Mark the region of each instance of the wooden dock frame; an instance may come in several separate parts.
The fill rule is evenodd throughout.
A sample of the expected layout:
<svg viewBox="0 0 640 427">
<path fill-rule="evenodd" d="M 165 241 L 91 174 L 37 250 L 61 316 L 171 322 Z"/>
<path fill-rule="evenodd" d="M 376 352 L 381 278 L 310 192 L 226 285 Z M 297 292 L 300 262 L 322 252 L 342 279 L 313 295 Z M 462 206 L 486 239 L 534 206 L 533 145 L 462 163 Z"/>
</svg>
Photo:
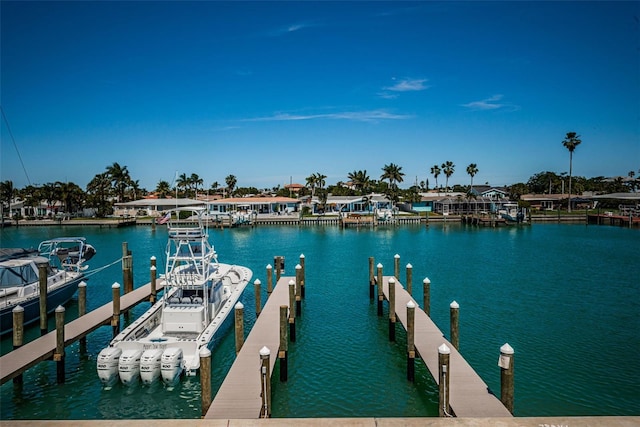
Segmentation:
<svg viewBox="0 0 640 427">
<path fill-rule="evenodd" d="M 269 349 L 271 354 L 278 355 L 281 345 L 281 306 L 287 306 L 295 311 L 295 300 L 291 306 L 289 296 L 290 282 L 296 278 L 282 276 L 278 280 L 274 289 L 262 310 L 216 395 L 209 409 L 203 419 L 260 419 L 263 415 L 263 401 L 261 395 L 262 388 L 260 371 L 261 367 L 261 350 L 265 348 Z M 272 374 L 277 359 L 282 357 L 270 357 L 267 371 Z"/>
<path fill-rule="evenodd" d="M 450 342 L 445 339 L 442 332 L 424 311 L 418 308 L 418 304 L 404 288 L 398 279 L 393 276 L 383 276 L 383 284 L 382 289 L 385 299 L 389 300 L 389 281 L 393 278 L 391 282 L 395 281 L 395 309 L 396 317 L 406 329 L 407 325 L 407 303 L 411 301 L 415 306 L 415 320 L 414 343 L 416 355 L 421 357 L 436 383 L 439 384 L 439 358 L 438 347 L 444 344 L 450 349 L 449 374 L 450 389 L 449 394 L 449 404 L 454 416 L 482 418 L 487 417 L 513 417 L 509 411 L 497 397 L 490 392 L 486 384 Z M 379 284 L 378 280 L 374 276 L 374 280 Z"/>
</svg>

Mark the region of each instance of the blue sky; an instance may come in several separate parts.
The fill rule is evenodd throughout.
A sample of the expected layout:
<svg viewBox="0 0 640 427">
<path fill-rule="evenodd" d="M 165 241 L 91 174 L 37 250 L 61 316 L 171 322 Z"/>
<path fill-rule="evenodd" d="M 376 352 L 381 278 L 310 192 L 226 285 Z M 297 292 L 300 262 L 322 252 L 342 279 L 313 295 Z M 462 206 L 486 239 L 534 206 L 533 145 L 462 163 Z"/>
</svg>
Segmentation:
<svg viewBox="0 0 640 427">
<path fill-rule="evenodd" d="M 432 188 L 435 183 L 430 167 L 451 160 L 456 166 L 449 183 L 469 185 L 468 164 L 478 164 L 474 184 L 511 185 L 542 171 L 569 172 L 569 153 L 561 144 L 567 131 L 576 131 L 583 141 L 573 155 L 573 176 L 626 176 L 631 169 L 640 176 L 640 2 L 221 2 L 19 2 L 1 1 L 1 103 L 12 133 L 3 120 L 0 180 L 13 180 L 15 188 L 58 181 L 72 181 L 84 188 L 93 177 L 115 162 L 125 166 L 142 187 L 153 190 L 160 179 L 172 182 L 177 173 L 198 174 L 207 186 L 235 174 L 239 186 L 270 187 L 304 181 L 312 172 L 327 175 L 327 184 L 346 181 L 348 172 L 365 169 L 371 178 L 379 180 L 384 164 L 396 163 L 405 174 L 403 188 L 428 179 Z"/>
</svg>

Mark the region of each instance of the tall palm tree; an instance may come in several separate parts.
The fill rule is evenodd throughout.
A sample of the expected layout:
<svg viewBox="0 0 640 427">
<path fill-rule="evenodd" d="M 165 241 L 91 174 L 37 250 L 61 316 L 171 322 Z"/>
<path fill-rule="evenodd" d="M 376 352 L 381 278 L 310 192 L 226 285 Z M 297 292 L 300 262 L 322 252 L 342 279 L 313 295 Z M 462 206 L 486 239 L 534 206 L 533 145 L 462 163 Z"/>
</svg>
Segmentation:
<svg viewBox="0 0 640 427">
<path fill-rule="evenodd" d="M 326 180 L 327 176 L 322 174 L 319 172 L 315 174 L 316 184 L 319 189 L 323 189 L 326 183 L 325 178 Z"/>
<path fill-rule="evenodd" d="M 473 190 L 473 179 L 474 177 L 478 172 L 477 164 L 473 163 L 471 163 L 471 164 L 467 166 L 466 171 L 470 176 L 471 177 L 471 181 L 469 193 Z"/>
<path fill-rule="evenodd" d="M 11 180 L 7 180 L 0 183 L 0 211 L 1 217 L 4 217 L 5 212 L 10 212 L 10 208 L 11 202 L 16 192 L 16 191 Z"/>
<path fill-rule="evenodd" d="M 110 204 L 108 199 L 111 189 L 111 181 L 107 172 L 98 174 L 91 180 L 87 186 L 88 198 L 87 196 L 88 207 L 95 208 L 97 216 L 104 217 L 110 213 Z"/>
<path fill-rule="evenodd" d="M 170 184 L 169 182 L 164 180 L 160 180 L 157 185 L 155 191 L 158 197 L 161 198 L 165 198 L 170 194 L 171 190 Z"/>
<path fill-rule="evenodd" d="M 125 193 L 127 188 L 130 184 L 131 178 L 128 170 L 126 166 L 122 166 L 115 162 L 112 165 L 107 167 L 106 170 L 111 180 L 114 189 L 118 198 L 118 202 L 123 202 L 125 197 Z"/>
<path fill-rule="evenodd" d="M 568 132 L 565 138 L 562 142 L 563 146 L 569 150 L 570 156 L 569 182 L 569 189 L 568 210 L 569 214 L 571 211 L 571 203 L 572 181 L 572 159 L 573 153 L 576 147 L 582 142 L 579 135 L 576 134 L 576 132 Z"/>
<path fill-rule="evenodd" d="M 203 185 L 204 182 L 202 178 L 200 178 L 198 174 L 192 173 L 190 177 L 190 182 L 194 188 L 195 192 L 195 197 L 197 200 L 197 193 L 198 187 L 199 185 Z"/>
<path fill-rule="evenodd" d="M 357 170 L 359 171 L 354 171 L 348 174 L 348 178 L 351 180 L 355 188 L 363 194 L 367 191 L 370 185 L 370 179 L 368 175 L 366 170 Z"/>
<path fill-rule="evenodd" d="M 229 196 L 233 196 L 234 189 L 237 183 L 237 179 L 232 173 L 225 178 L 225 182 L 228 188 L 229 192 Z"/>
<path fill-rule="evenodd" d="M 183 193 L 185 197 L 188 197 L 188 191 L 190 187 L 190 179 L 185 173 L 181 173 L 178 177 L 176 181 L 176 186 L 177 188 L 181 188 L 183 189 Z"/>
<path fill-rule="evenodd" d="M 315 195 L 316 181 L 316 177 L 315 173 L 307 177 L 306 178 L 306 186 L 310 188 L 312 199 Z"/>
<path fill-rule="evenodd" d="M 397 165 L 393 163 L 391 163 L 382 167 L 383 173 L 380 178 L 381 180 L 385 180 L 385 179 L 389 181 L 389 186 L 388 190 L 386 194 L 390 197 L 392 202 L 396 203 L 399 199 L 397 182 L 403 182 L 404 173 L 401 171 L 402 167 Z"/>
<path fill-rule="evenodd" d="M 435 164 L 437 165 L 432 166 L 430 170 L 435 179 L 435 187 L 437 190 L 438 186 L 438 177 L 441 172 L 439 165 Z"/>
<path fill-rule="evenodd" d="M 443 174 L 444 173 L 446 177 L 445 192 L 448 192 L 448 180 L 453 173 L 454 173 L 455 167 L 455 166 L 452 161 L 447 161 L 441 165 L 442 169 Z"/>
</svg>

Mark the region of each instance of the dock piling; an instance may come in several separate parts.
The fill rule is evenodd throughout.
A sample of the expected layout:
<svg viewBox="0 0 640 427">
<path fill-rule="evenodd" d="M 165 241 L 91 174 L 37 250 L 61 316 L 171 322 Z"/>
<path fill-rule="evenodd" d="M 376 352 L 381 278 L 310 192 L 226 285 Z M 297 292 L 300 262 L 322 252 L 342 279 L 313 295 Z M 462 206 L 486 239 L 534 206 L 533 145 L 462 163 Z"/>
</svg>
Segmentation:
<svg viewBox="0 0 640 427">
<path fill-rule="evenodd" d="M 399 254 L 395 254 L 394 257 L 394 277 L 399 280 L 400 260 L 400 256 Z"/>
<path fill-rule="evenodd" d="M 301 254 L 299 258 L 299 264 L 301 267 L 301 299 L 305 299 L 306 274 L 305 263 L 305 255 Z"/>
<path fill-rule="evenodd" d="M 501 369 L 501 396 L 500 400 L 509 411 L 509 412 L 513 413 L 514 407 L 514 349 L 506 342 L 500 349 L 500 356 L 498 364 Z"/>
<path fill-rule="evenodd" d="M 301 308 L 302 292 L 302 268 L 299 263 L 295 268 L 296 295 L 295 297 L 296 301 L 296 316 L 299 317 L 301 316 L 302 306 Z"/>
<path fill-rule="evenodd" d="M 452 417 L 449 402 L 449 397 L 450 393 L 449 388 L 450 381 L 449 380 L 450 374 L 449 370 L 450 366 L 450 349 L 444 342 L 438 349 L 439 375 L 439 417 Z"/>
<path fill-rule="evenodd" d="M 112 318 L 111 322 L 112 330 L 112 334 L 114 338 L 119 333 L 120 313 L 120 284 L 116 282 L 112 285 L 113 310 Z"/>
<path fill-rule="evenodd" d="M 425 278 L 424 280 L 423 278 L 423 310 L 430 318 L 430 283 L 431 283 L 429 278 Z"/>
<path fill-rule="evenodd" d="M 384 299 L 383 286 L 383 266 L 380 262 L 377 265 L 377 275 L 378 299 L 377 312 L 378 316 L 383 316 L 383 303 Z"/>
<path fill-rule="evenodd" d="M 237 302 L 234 308 L 234 322 L 235 340 L 235 344 L 236 356 L 240 351 L 244 343 L 244 306 L 241 302 Z"/>
<path fill-rule="evenodd" d="M 412 266 L 409 262 L 406 266 L 406 281 L 407 291 L 411 296 L 412 294 Z"/>
<path fill-rule="evenodd" d="M 281 305 L 279 313 L 280 313 L 280 342 L 278 354 L 280 371 L 280 381 L 285 383 L 288 379 L 288 348 L 287 325 L 288 309 L 287 305 Z"/>
<path fill-rule="evenodd" d="M 211 375 L 211 352 L 207 347 L 203 347 L 199 352 L 200 362 L 200 371 L 201 393 L 201 416 L 204 418 L 211 404 L 212 400 Z"/>
<path fill-rule="evenodd" d="M 415 376 L 415 305 L 413 301 L 409 301 L 406 305 L 407 311 L 407 379 L 412 382 L 414 382 Z"/>
<path fill-rule="evenodd" d="M 267 293 L 268 297 L 270 296 L 273 291 L 273 269 L 271 265 L 270 264 L 266 266 L 267 286 Z"/>
<path fill-rule="evenodd" d="M 86 313 L 86 309 L 87 287 L 87 282 L 81 281 L 78 286 L 78 317 L 83 317 Z M 87 342 L 86 337 L 79 338 L 79 353 L 83 355 L 87 354 Z"/>
<path fill-rule="evenodd" d="M 254 282 L 255 304 L 256 317 L 260 317 L 259 316 L 261 312 L 261 281 L 257 278 Z"/>
<path fill-rule="evenodd" d="M 12 309 L 13 323 L 13 351 L 19 348 L 23 345 L 24 339 L 24 307 L 18 305 Z M 24 375 L 20 374 L 13 379 L 13 384 L 23 384 L 23 376 Z"/>
<path fill-rule="evenodd" d="M 261 391 L 262 403 L 261 418 L 270 418 L 271 414 L 271 386 L 270 363 L 270 350 L 265 346 L 260 350 L 261 372 Z"/>
<path fill-rule="evenodd" d="M 47 311 L 47 280 L 48 274 L 47 272 L 48 268 L 47 264 L 38 264 L 39 288 L 39 300 L 40 322 L 40 328 L 41 336 L 45 336 L 48 332 Z"/>
<path fill-rule="evenodd" d="M 459 351 L 459 304 L 454 300 L 450 305 L 450 327 L 451 343 L 455 349 Z"/>
<path fill-rule="evenodd" d="M 156 257 L 152 256 L 150 259 L 150 278 L 151 294 L 149 300 L 151 304 L 155 303 L 157 299 L 157 288 L 156 284 L 157 278 L 157 274 Z"/>
<path fill-rule="evenodd" d="M 374 270 L 374 257 L 369 257 L 369 295 L 371 300 L 375 299 L 374 298 L 374 289 L 375 285 Z"/>
<path fill-rule="evenodd" d="M 389 341 L 395 341 L 396 331 L 396 318 L 395 305 L 396 281 L 393 277 L 388 280 L 389 307 Z"/>
<path fill-rule="evenodd" d="M 288 283 L 289 289 L 289 315 L 288 319 L 289 325 L 289 333 L 291 342 L 295 342 L 296 340 L 295 320 L 296 314 L 295 289 L 295 281 L 291 279 Z"/>
<path fill-rule="evenodd" d="M 276 282 L 279 280 L 284 269 L 284 257 L 282 256 L 276 256 L 274 257 L 274 261 L 276 272 Z"/>
<path fill-rule="evenodd" d="M 62 306 L 58 306 L 55 311 L 56 337 L 56 349 L 52 359 L 56 362 L 57 378 L 57 383 L 60 384 L 65 382 L 65 335 L 64 331 L 65 325 L 65 321 L 64 323 L 66 309 Z"/>
</svg>

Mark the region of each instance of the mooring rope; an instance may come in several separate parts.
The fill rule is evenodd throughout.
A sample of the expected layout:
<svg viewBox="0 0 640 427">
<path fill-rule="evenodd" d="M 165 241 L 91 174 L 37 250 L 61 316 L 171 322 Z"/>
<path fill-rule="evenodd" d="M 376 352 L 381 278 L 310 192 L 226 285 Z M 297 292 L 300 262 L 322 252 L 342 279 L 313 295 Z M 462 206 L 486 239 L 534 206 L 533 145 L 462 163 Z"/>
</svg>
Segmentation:
<svg viewBox="0 0 640 427">
<path fill-rule="evenodd" d="M 122 261 L 123 258 L 120 258 L 109 264 L 90 271 L 84 274 L 84 277 L 87 278 L 104 270 Z"/>
</svg>

